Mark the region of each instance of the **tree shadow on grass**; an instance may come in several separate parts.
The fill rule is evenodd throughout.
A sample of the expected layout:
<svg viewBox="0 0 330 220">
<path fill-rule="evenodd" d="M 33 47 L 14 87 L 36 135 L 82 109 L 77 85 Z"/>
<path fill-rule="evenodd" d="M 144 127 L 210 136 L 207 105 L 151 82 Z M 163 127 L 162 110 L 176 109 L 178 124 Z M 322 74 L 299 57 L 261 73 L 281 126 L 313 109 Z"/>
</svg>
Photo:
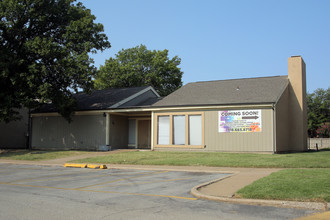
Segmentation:
<svg viewBox="0 0 330 220">
<path fill-rule="evenodd" d="M 283 155 L 298 154 L 308 154 L 317 153 L 330 151 L 330 148 L 323 148 L 318 150 L 314 149 L 310 149 L 306 151 L 302 152 L 289 152 L 291 151 L 283 152 L 279 152 L 276 154 Z"/>
<path fill-rule="evenodd" d="M 310 153 L 325 152 L 330 151 L 330 148 L 325 148 L 317 150 L 315 149 L 310 149 L 306 152 L 304 153 Z"/>
</svg>

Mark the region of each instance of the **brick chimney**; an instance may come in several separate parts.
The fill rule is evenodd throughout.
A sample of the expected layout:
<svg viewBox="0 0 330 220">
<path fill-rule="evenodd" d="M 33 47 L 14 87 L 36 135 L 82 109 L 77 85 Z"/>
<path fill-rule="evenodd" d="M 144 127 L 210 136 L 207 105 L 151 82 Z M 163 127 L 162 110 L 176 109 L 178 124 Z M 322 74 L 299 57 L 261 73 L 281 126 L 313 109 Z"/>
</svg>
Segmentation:
<svg viewBox="0 0 330 220">
<path fill-rule="evenodd" d="M 288 76 L 290 84 L 289 85 L 289 94 L 290 100 L 289 104 L 290 136 L 290 143 L 292 151 L 307 151 L 307 114 L 306 91 L 306 66 L 304 61 L 301 56 L 293 56 L 288 59 Z"/>
</svg>

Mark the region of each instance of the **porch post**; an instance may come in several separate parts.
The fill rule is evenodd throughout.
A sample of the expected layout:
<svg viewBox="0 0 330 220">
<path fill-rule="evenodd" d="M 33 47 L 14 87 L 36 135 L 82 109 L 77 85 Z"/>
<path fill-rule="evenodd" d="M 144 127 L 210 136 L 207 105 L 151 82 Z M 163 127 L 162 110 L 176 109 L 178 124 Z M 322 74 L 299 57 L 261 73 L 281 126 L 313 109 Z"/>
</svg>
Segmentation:
<svg viewBox="0 0 330 220">
<path fill-rule="evenodd" d="M 154 112 L 151 112 L 151 150 L 154 150 Z"/>
<path fill-rule="evenodd" d="M 108 113 L 106 113 L 106 145 L 110 145 L 110 114 Z"/>
</svg>

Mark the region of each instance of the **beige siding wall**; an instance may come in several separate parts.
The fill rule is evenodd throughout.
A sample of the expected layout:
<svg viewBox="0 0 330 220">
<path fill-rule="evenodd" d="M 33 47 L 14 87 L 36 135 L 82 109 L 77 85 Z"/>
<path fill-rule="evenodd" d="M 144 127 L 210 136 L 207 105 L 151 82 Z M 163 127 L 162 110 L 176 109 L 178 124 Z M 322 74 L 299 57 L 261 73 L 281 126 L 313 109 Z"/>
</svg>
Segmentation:
<svg viewBox="0 0 330 220">
<path fill-rule="evenodd" d="M 114 114 L 110 115 L 110 145 L 111 147 L 120 148 L 126 148 L 128 145 L 128 118 L 127 116 L 113 115 Z"/>
<path fill-rule="evenodd" d="M 106 139 L 105 135 L 106 125 L 106 118 L 101 115 L 74 116 L 72 122 L 68 123 L 65 119 L 60 116 L 49 116 L 33 117 L 32 120 L 32 145 L 31 143 L 33 149 L 71 149 L 92 150 L 96 150 L 100 146 L 105 144 Z"/>
<path fill-rule="evenodd" d="M 290 119 L 289 100 L 289 88 L 287 87 L 276 105 L 276 152 L 287 151 L 291 150 L 290 149 L 290 126 L 292 122 L 288 119 Z"/>
<path fill-rule="evenodd" d="M 273 116 L 272 109 L 262 109 L 262 131 L 253 133 L 249 132 L 243 132 L 221 133 L 218 132 L 218 110 L 205 111 L 205 140 L 206 150 L 215 151 L 240 152 L 273 152 L 273 135 L 272 120 Z"/>
<path fill-rule="evenodd" d="M 205 148 L 198 150 L 207 151 L 213 151 L 236 152 L 273 152 L 273 109 L 262 109 L 262 131 L 253 133 L 249 132 L 218 133 L 218 111 L 229 110 L 233 109 L 213 109 L 211 110 L 195 110 L 198 112 L 204 112 L 204 140 Z M 181 149 L 175 148 L 167 148 L 164 150 L 183 150 L 184 148 Z M 187 112 L 185 111 L 177 111 L 168 111 L 168 113 L 175 112 Z M 155 129 L 154 136 L 155 140 L 157 133 Z M 157 147 L 159 148 L 154 148 L 160 150 L 163 148 Z M 189 148 L 185 148 L 186 150 L 193 150 Z M 251 109 L 251 107 L 247 107 L 246 109 Z M 194 111 L 189 110 L 190 113 Z M 161 113 L 165 113 L 163 110 Z M 159 111 L 154 113 L 160 113 Z"/>
<path fill-rule="evenodd" d="M 22 117 L 23 118 L 19 121 L 15 121 L 8 123 L 1 122 L 0 125 L 0 149 L 7 148 L 27 148 L 27 136 L 26 136 L 28 132 L 28 111 L 27 109 L 23 109 L 19 111 L 19 112 Z"/>
</svg>

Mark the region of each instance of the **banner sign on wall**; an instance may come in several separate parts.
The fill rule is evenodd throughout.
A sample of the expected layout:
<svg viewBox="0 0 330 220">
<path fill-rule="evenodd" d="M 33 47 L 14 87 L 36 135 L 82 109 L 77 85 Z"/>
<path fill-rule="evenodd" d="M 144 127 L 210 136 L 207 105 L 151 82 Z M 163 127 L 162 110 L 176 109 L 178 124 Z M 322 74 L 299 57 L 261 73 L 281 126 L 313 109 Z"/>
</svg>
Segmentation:
<svg viewBox="0 0 330 220">
<path fill-rule="evenodd" d="M 261 110 L 228 110 L 226 111 L 219 111 L 218 118 L 218 120 L 219 132 L 261 132 Z"/>
</svg>

